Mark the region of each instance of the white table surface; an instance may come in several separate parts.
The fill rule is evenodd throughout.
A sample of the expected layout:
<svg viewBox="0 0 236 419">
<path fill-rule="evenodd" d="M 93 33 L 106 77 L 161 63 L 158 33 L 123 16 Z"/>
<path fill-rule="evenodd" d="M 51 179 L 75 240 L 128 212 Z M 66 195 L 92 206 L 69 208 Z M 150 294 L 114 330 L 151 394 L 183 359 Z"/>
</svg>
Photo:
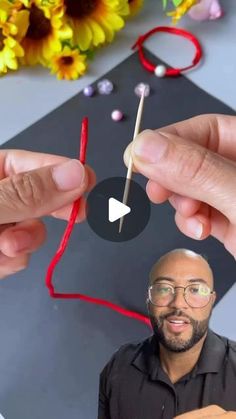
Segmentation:
<svg viewBox="0 0 236 419">
<path fill-rule="evenodd" d="M 29 68 L 22 68 L 17 72 L 13 72 L 4 77 L 0 78 L 0 90 L 1 94 L 0 109 L 1 120 L 0 129 L 0 145 L 30 125 L 41 118 L 79 92 L 83 87 L 92 82 L 118 64 L 132 53 L 130 48 L 139 35 L 158 25 L 170 25 L 171 21 L 162 11 L 161 0 L 146 0 L 143 10 L 136 18 L 128 22 L 123 30 L 118 33 L 114 43 L 100 50 L 91 64 L 87 75 L 76 81 L 58 81 L 55 76 L 50 75 L 49 71 L 41 67 Z M 208 92 L 235 109 L 236 105 L 236 84 L 235 80 L 236 70 L 236 0 L 222 0 L 225 11 L 225 17 L 216 21 L 196 22 L 188 17 L 183 18 L 180 26 L 191 31 L 198 37 L 204 48 L 204 62 L 196 69 L 187 74 L 188 78 Z M 145 44 L 151 51 L 169 64 L 182 66 L 190 63 L 193 55 L 193 47 L 191 43 L 181 38 L 164 34 L 151 37 Z"/>
</svg>

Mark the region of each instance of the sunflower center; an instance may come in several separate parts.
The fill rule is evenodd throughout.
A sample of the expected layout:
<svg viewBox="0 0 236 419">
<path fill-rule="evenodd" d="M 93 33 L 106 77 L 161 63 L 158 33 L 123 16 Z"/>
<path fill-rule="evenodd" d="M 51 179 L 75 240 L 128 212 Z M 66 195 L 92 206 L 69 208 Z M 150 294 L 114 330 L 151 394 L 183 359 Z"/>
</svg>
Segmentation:
<svg viewBox="0 0 236 419">
<path fill-rule="evenodd" d="M 4 38 L 1 27 L 0 30 L 0 52 L 4 47 L 4 43 L 3 40 L 4 42 Z"/>
<path fill-rule="evenodd" d="M 69 65 L 68 66 L 72 64 L 73 62 L 73 58 L 70 56 L 63 56 L 65 57 L 61 57 L 62 66 L 63 65 L 67 65 L 65 66 Z"/>
<path fill-rule="evenodd" d="M 72 17 L 77 18 L 82 18 L 87 16 L 91 14 L 96 8 L 98 4 L 99 0 L 90 0 L 84 1 L 86 0 L 65 0 L 66 10 L 66 14 Z"/>
<path fill-rule="evenodd" d="M 50 20 L 45 17 L 43 11 L 38 8 L 33 4 L 30 10 L 29 27 L 27 31 L 26 37 L 30 38 L 34 40 L 39 40 L 48 36 L 51 31 L 51 27 Z"/>
</svg>

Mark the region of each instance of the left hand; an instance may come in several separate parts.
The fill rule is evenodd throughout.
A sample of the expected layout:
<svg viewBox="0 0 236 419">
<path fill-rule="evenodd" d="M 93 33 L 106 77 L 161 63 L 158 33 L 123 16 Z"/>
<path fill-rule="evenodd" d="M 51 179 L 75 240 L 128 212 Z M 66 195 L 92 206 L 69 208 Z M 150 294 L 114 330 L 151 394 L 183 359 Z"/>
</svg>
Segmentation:
<svg viewBox="0 0 236 419">
<path fill-rule="evenodd" d="M 207 419 L 211 418 L 224 419 L 236 419 L 236 412 L 230 411 L 225 411 L 224 409 L 217 405 L 209 405 L 209 406 L 196 410 L 179 415 L 174 418 L 175 419 Z"/>
<path fill-rule="evenodd" d="M 79 213 L 76 222 L 84 221 L 86 215 L 84 193 L 89 191 L 94 186 L 96 179 L 94 171 L 89 166 L 84 166 L 77 160 L 70 159 L 66 157 L 20 150 L 0 150 L 0 279 L 26 268 L 30 259 L 30 255 L 42 245 L 46 238 L 46 229 L 41 219 L 42 216 L 49 215 L 63 219 L 68 220 L 71 213 L 72 203 L 81 196 L 81 204 Z"/>
</svg>

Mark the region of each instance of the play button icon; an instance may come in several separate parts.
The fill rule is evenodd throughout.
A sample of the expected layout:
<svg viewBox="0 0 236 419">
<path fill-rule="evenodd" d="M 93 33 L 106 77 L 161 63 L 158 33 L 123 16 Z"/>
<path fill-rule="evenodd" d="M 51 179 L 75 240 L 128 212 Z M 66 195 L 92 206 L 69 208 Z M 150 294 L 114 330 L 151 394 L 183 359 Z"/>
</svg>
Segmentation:
<svg viewBox="0 0 236 419">
<path fill-rule="evenodd" d="M 131 210 L 131 208 L 114 198 L 109 198 L 109 204 L 108 217 L 110 222 L 114 222 L 128 214 Z"/>
<path fill-rule="evenodd" d="M 122 177 L 113 177 L 104 180 L 97 184 L 89 194 L 87 200 L 87 220 L 90 227 L 96 234 L 104 239 L 116 242 L 126 241 L 132 239 L 140 234 L 147 225 L 150 215 L 150 202 L 144 189 L 136 182 L 131 179 L 128 199 L 126 205 L 122 204 L 126 178 Z M 123 224 L 120 232 L 120 220 L 123 219 Z"/>
</svg>

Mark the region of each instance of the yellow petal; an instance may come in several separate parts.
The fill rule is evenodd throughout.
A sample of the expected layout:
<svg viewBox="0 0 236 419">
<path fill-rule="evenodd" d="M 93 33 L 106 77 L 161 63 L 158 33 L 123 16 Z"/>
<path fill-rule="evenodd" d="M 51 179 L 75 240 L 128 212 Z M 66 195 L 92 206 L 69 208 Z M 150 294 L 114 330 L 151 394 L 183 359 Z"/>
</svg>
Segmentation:
<svg viewBox="0 0 236 419">
<path fill-rule="evenodd" d="M 16 70 L 18 68 L 18 64 L 16 58 L 11 58 L 13 59 L 8 59 L 6 60 L 6 64 L 8 67 L 9 68 L 13 70 Z"/>
<path fill-rule="evenodd" d="M 16 44 L 16 40 L 11 37 L 9 37 L 4 40 L 5 46 L 6 44 L 9 48 L 13 48 Z"/>
<path fill-rule="evenodd" d="M 14 48 L 14 52 L 17 57 L 23 57 L 24 55 L 24 50 L 21 46 L 21 45 L 17 43 Z"/>
<path fill-rule="evenodd" d="M 17 38 L 21 39 L 26 35 L 29 25 L 29 15 L 30 15 L 28 10 L 24 10 L 17 12 L 15 17 L 14 18 L 14 22 L 18 30 L 17 34 Z"/>
<path fill-rule="evenodd" d="M 95 20 L 89 19 L 89 24 L 91 29 L 93 33 L 93 44 L 94 46 L 98 46 L 100 44 L 105 42 L 105 35 L 104 31 L 101 27 Z"/>
<path fill-rule="evenodd" d="M 86 22 L 82 22 L 82 20 L 79 24 L 79 31 L 77 35 L 77 41 L 80 48 L 83 51 L 87 50 L 90 47 L 92 39 L 92 32 L 89 26 Z"/>
<path fill-rule="evenodd" d="M 73 35 L 73 33 L 72 28 L 68 25 L 64 25 L 64 26 L 60 28 L 59 32 L 59 36 L 61 40 L 71 39 Z"/>
</svg>

